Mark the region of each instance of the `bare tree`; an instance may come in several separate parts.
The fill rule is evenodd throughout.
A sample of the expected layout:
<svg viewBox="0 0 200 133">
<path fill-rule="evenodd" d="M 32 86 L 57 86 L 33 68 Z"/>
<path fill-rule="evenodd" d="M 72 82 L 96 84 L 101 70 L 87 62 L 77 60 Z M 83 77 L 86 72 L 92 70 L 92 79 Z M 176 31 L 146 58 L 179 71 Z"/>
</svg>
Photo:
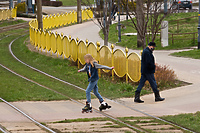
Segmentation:
<svg viewBox="0 0 200 133">
<path fill-rule="evenodd" d="M 95 0 L 97 1 L 93 4 L 96 5 L 94 9 L 91 3 L 91 0 L 85 0 L 85 2 L 81 2 L 85 5 L 90 5 L 90 7 L 88 8 L 92 9 L 94 15 L 97 20 L 98 24 L 103 31 L 104 37 L 104 45 L 108 46 L 108 40 L 109 30 L 112 18 L 114 14 L 115 11 L 116 13 L 116 5 L 114 4 L 114 0 Z"/>
<path fill-rule="evenodd" d="M 172 11 L 172 5 L 170 5 L 170 8 L 164 14 L 164 0 L 139 0 L 133 1 L 135 0 L 129 0 L 129 5 L 125 7 L 127 11 L 129 17 L 130 17 L 132 25 L 133 28 L 136 29 L 138 38 L 137 43 L 138 43 L 137 46 L 139 47 L 143 46 L 143 50 L 146 46 L 146 36 L 148 31 L 152 32 L 151 33 L 151 39 L 150 41 L 154 41 L 156 38 L 156 36 L 159 31 L 161 27 L 161 23 L 167 15 L 171 13 Z M 126 5 L 127 1 L 128 0 L 122 0 L 120 1 L 124 4 L 122 5 Z M 148 41 L 149 43 L 149 40 L 147 40 Z"/>
</svg>

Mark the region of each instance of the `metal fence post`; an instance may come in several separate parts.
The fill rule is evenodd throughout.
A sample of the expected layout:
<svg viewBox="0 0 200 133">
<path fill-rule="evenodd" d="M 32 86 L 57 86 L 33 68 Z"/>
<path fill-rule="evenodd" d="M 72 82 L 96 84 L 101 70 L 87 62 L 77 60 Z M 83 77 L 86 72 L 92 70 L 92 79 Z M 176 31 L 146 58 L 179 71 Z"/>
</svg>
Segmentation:
<svg viewBox="0 0 200 133">
<path fill-rule="evenodd" d="M 126 71 L 126 83 L 128 83 L 128 51 L 129 51 L 127 47 L 125 48 L 126 56 L 126 69 L 125 67 Z"/>
<path fill-rule="evenodd" d="M 78 44 L 79 40 L 78 36 L 76 39 L 77 43 L 77 58 L 78 68 L 80 68 L 80 67 L 79 54 L 78 55 L 79 51 L 78 47 L 79 45 Z"/>
<path fill-rule="evenodd" d="M 62 46 L 64 45 L 64 36 L 62 31 L 61 34 L 61 40 L 63 45 Z M 64 48 L 62 52 L 63 60 L 64 58 Z"/>
<path fill-rule="evenodd" d="M 100 64 L 100 42 L 95 43 L 97 44 L 97 57 L 98 59 L 97 60 Z M 99 71 L 99 77 L 101 77 L 101 70 L 99 68 L 98 73 Z"/>
<path fill-rule="evenodd" d="M 114 45 L 112 43 L 111 47 L 112 51 L 112 66 L 114 66 Z M 114 80 L 114 70 L 112 70 L 112 80 Z"/>
<path fill-rule="evenodd" d="M 88 53 L 88 47 L 89 43 L 88 45 L 89 41 L 87 38 L 86 40 L 85 43 L 86 41 L 86 45 L 87 55 Z"/>
<path fill-rule="evenodd" d="M 174 43 L 173 36 L 173 32 L 172 35 L 172 46 Z"/>
</svg>

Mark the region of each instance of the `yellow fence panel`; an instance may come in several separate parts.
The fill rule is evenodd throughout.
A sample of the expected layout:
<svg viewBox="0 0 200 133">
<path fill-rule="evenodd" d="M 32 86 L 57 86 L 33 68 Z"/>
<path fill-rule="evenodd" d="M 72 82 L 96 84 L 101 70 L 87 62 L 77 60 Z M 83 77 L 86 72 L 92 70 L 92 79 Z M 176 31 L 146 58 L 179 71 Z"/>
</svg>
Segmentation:
<svg viewBox="0 0 200 133">
<path fill-rule="evenodd" d="M 42 32 L 41 35 L 41 42 L 40 40 L 41 44 L 41 50 L 44 50 L 46 47 L 46 32 Z"/>
<path fill-rule="evenodd" d="M 2 20 L 6 20 L 7 18 L 6 14 L 6 10 L 3 10 L 2 13 L 3 17 L 2 15 Z"/>
<path fill-rule="evenodd" d="M 61 35 L 58 35 L 57 38 L 57 43 L 56 41 L 57 47 L 57 51 L 58 55 L 62 55 L 63 53 L 63 46 L 62 39 Z"/>
<path fill-rule="evenodd" d="M 3 10 L 1 8 L 0 13 L 0 20 L 4 19 L 3 18 Z"/>
<path fill-rule="evenodd" d="M 99 60 L 98 56 L 97 49 L 96 45 L 94 43 L 90 42 L 88 45 L 87 52 L 88 53 L 92 55 L 94 59 L 95 58 L 97 60 Z"/>
<path fill-rule="evenodd" d="M 7 10 L 7 19 L 10 19 L 11 17 L 11 10 Z"/>
<path fill-rule="evenodd" d="M 70 43 L 70 51 L 71 59 L 75 62 L 76 62 L 78 57 L 77 56 L 78 48 L 77 43 L 75 39 L 72 39 Z"/>
<path fill-rule="evenodd" d="M 15 18 L 17 14 L 17 8 L 14 8 L 10 10 L 8 9 L 0 9 L 0 22 L 2 20 L 6 20 L 11 18 Z"/>
<path fill-rule="evenodd" d="M 33 28 L 29 27 L 30 37 L 30 42 L 33 46 L 33 37 L 34 31 L 33 33 Z"/>
<path fill-rule="evenodd" d="M 37 35 L 38 43 L 38 47 L 37 45 L 38 49 L 41 48 L 41 32 L 42 31 L 38 30 L 38 35 L 37 33 L 38 37 Z"/>
<path fill-rule="evenodd" d="M 48 22 L 47 18 L 49 17 L 43 16 L 43 21 L 42 19 L 43 23 L 43 29 L 48 29 L 47 22 L 48 24 L 47 20 Z"/>
<path fill-rule="evenodd" d="M 85 64 L 84 55 L 88 54 L 87 53 L 87 47 L 85 43 L 86 42 L 80 41 L 78 44 L 78 58 L 81 64 L 84 65 Z"/>
<path fill-rule="evenodd" d="M 99 52 L 100 60 L 99 59 L 100 63 L 100 64 L 105 65 L 111 67 L 112 65 L 112 53 L 109 47 L 105 46 L 102 46 Z M 108 72 L 111 70 L 104 70 L 104 72 Z"/>
<path fill-rule="evenodd" d="M 70 52 L 68 51 L 70 51 L 70 47 L 69 46 L 70 42 L 67 36 L 64 36 L 63 41 L 63 53 L 66 58 L 68 58 L 70 56 Z"/>
<path fill-rule="evenodd" d="M 11 12 L 11 16 L 12 18 L 16 18 L 17 16 L 17 7 L 16 7 L 12 9 Z"/>
<path fill-rule="evenodd" d="M 51 52 L 56 53 L 57 48 L 56 45 L 57 47 L 56 41 L 57 35 L 56 37 L 55 33 L 52 33 L 51 38 Z"/>
<path fill-rule="evenodd" d="M 123 77 L 126 73 L 126 56 L 122 50 L 118 49 L 113 53 L 114 59 L 114 67 L 115 69 L 114 70 L 115 74 L 119 77 Z"/>
<path fill-rule="evenodd" d="M 50 51 L 51 49 L 51 34 L 52 33 L 48 32 L 46 34 L 46 51 Z"/>
<path fill-rule="evenodd" d="M 128 77 L 131 81 L 136 82 L 140 81 L 141 72 L 140 74 L 141 61 L 140 57 L 135 53 L 132 53 L 129 55 L 127 55 L 128 51 L 128 49 L 126 49 L 126 53 L 119 49 L 113 51 L 114 47 L 114 45 L 112 45 L 111 50 L 109 47 L 105 46 L 100 47 L 100 43 L 98 41 L 96 46 L 92 41 L 88 45 L 88 40 L 86 40 L 86 44 L 84 41 L 80 40 L 71 39 L 71 36 L 67 37 L 68 36 L 63 36 L 63 34 L 60 35 L 56 33 L 51 33 L 51 31 L 46 32 L 46 30 L 49 30 L 51 28 L 57 27 L 74 23 L 78 22 L 77 21 L 77 12 L 73 12 L 62 14 L 61 15 L 57 14 L 58 15 L 43 16 L 43 29 L 41 31 L 36 28 L 38 28 L 38 24 L 36 19 L 32 20 L 29 22 L 30 28 L 30 42 L 37 47 L 42 49 L 46 49 L 46 51 L 51 51 L 51 53 L 56 53 L 57 51 L 57 55 L 64 55 L 62 56 L 68 58 L 70 57 L 72 61 L 76 62 L 78 59 L 78 67 L 80 63 L 83 65 L 85 64 L 84 55 L 88 53 L 92 55 L 100 64 L 110 66 L 114 66 L 115 68 L 112 72 L 113 80 L 114 78 L 114 73 L 119 77 L 124 77 L 126 74 L 126 81 L 128 81 Z M 91 10 L 85 9 L 87 10 L 82 10 L 82 17 L 83 21 L 93 18 L 93 14 Z M 4 17 L 5 15 L 5 11 L 0 10 L 0 19 Z M 110 70 L 102 70 L 105 72 L 110 72 Z"/>
<path fill-rule="evenodd" d="M 38 45 L 38 30 L 36 28 L 36 30 L 35 34 L 36 32 L 35 37 L 35 47 L 39 46 Z"/>
<path fill-rule="evenodd" d="M 69 13 L 65 13 L 65 15 L 64 13 L 62 19 L 63 17 L 63 24 L 66 25 L 68 24 L 68 16 L 67 18 L 68 14 Z"/>
<path fill-rule="evenodd" d="M 138 55 L 135 53 L 131 53 L 128 57 L 128 75 L 129 77 L 132 81 L 137 82 L 140 80 L 141 76 L 141 60 L 139 56 L 140 55 Z"/>
</svg>

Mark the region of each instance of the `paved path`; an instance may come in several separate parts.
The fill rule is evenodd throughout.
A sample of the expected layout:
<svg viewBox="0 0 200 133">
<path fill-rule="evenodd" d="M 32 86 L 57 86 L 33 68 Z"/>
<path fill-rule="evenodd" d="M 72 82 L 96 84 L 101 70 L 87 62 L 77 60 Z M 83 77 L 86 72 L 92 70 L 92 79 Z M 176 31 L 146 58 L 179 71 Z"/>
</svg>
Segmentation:
<svg viewBox="0 0 200 133">
<path fill-rule="evenodd" d="M 170 90 L 162 91 L 162 96 L 166 98 L 166 101 L 158 103 L 153 102 L 154 97 L 152 94 L 141 97 L 145 100 L 145 104 L 139 104 L 133 103 L 133 99 L 131 98 L 121 99 L 124 103 L 130 106 L 132 106 L 138 109 L 154 115 L 171 115 L 175 114 L 184 113 L 195 112 L 200 110 L 200 106 L 198 106 L 200 103 L 200 96 L 199 98 L 200 90 L 200 60 L 194 59 L 184 58 L 169 56 L 170 53 L 176 52 L 179 50 L 170 50 L 166 51 L 163 50 L 159 50 L 155 51 L 156 62 L 159 64 L 164 64 L 168 65 L 173 69 L 174 69 L 180 80 L 191 83 L 193 84 L 191 85 L 176 88 Z M 103 45 L 103 41 L 100 37 L 98 33 L 100 29 L 99 28 L 94 22 L 91 21 L 80 24 L 71 26 L 58 29 L 54 30 L 59 33 L 63 32 L 66 35 L 70 35 L 74 38 L 78 37 L 80 39 L 84 40 L 88 39 L 90 41 L 94 42 L 98 41 L 102 43 Z M 140 51 L 136 50 L 130 50 L 130 52 L 135 52 L 140 53 Z M 115 47 L 123 50 L 125 48 L 117 46 Z"/>
<path fill-rule="evenodd" d="M 72 11 L 77 11 L 77 6 L 65 7 L 64 6 L 60 7 L 56 7 L 46 6 L 42 6 L 42 12 L 43 12 L 47 14 L 55 14 L 60 13 L 58 14 L 63 13 L 64 13 Z M 88 8 L 86 6 L 82 6 L 82 9 Z"/>
<path fill-rule="evenodd" d="M 155 51 L 155 54 L 157 63 L 170 65 L 170 67 L 174 69 L 177 74 L 179 79 L 188 82 L 192 83 L 192 85 L 185 86 L 176 88 L 170 90 L 162 91 L 162 96 L 166 98 L 166 101 L 157 103 L 154 102 L 154 97 L 152 94 L 141 97 L 146 102 L 143 104 L 137 104 L 133 102 L 133 98 L 128 98 L 118 99 L 122 103 L 145 112 L 156 116 L 169 115 L 174 115 L 174 114 L 195 112 L 200 110 L 200 96 L 199 98 L 200 90 L 200 60 L 185 58 L 181 58 L 169 56 L 170 53 L 177 51 L 176 49 L 171 51 Z M 98 117 L 103 116 L 97 113 L 87 114 L 82 114 L 81 111 L 82 105 L 77 104 L 70 101 L 55 101 L 51 102 L 17 102 L 13 104 L 18 107 L 28 114 L 32 117 L 39 121 L 54 121 L 66 119 L 87 118 L 94 117 Z M 76 38 L 77 37 L 84 40 L 87 38 L 88 39 L 95 42 L 98 41 L 103 42 L 98 34 L 99 28 L 91 21 L 81 24 L 75 25 L 55 30 L 59 32 L 58 33 L 62 32 L 66 35 L 71 35 Z M 116 117 L 129 116 L 144 116 L 139 113 L 122 106 L 112 101 L 107 101 L 112 105 L 112 109 L 105 112 Z M 1 110 L 5 110 L 0 115 L 0 122 L 13 121 L 19 121 L 24 122 L 26 120 L 20 116 L 15 116 L 17 112 L 11 111 L 4 103 L 0 103 Z M 92 105 L 98 109 L 99 104 L 97 100 L 93 100 Z M 135 50 L 130 50 L 131 52 L 134 51 L 139 53 L 141 51 Z M 4 116 L 8 116 L 13 119 L 8 119 Z M 123 48 L 121 47 L 116 47 L 117 48 Z"/>
</svg>

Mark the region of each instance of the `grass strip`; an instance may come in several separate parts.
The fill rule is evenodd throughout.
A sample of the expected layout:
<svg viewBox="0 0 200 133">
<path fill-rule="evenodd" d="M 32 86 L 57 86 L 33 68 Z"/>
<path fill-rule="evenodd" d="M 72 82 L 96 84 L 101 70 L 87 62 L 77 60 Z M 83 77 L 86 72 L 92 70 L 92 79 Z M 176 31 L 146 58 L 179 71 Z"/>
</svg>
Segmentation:
<svg viewBox="0 0 200 133">
<path fill-rule="evenodd" d="M 171 55 L 179 57 L 183 57 L 196 59 L 200 59 L 200 50 L 196 49 L 188 51 L 185 51 L 172 53 Z"/>
<path fill-rule="evenodd" d="M 163 116 L 162 118 L 167 120 L 171 122 L 182 126 L 194 131 L 195 132 L 199 133 L 200 131 L 200 113 L 199 111 L 195 113 L 182 114 L 170 116 Z"/>
<path fill-rule="evenodd" d="M 0 21 L 0 27 L 9 26 L 9 25 L 13 25 L 26 22 L 26 21 L 20 19 L 18 20 L 4 20 Z"/>
</svg>

